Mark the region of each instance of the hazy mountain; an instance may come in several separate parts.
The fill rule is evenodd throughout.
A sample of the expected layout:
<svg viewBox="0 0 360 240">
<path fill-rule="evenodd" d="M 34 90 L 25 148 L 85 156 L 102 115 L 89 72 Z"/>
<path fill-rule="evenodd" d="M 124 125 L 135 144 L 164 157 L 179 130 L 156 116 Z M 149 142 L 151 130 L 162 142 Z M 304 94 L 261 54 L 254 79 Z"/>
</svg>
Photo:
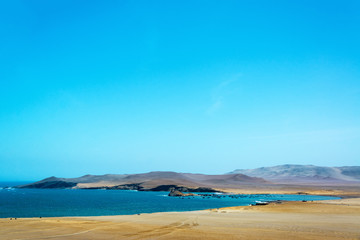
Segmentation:
<svg viewBox="0 0 360 240">
<path fill-rule="evenodd" d="M 240 185 L 263 184 L 268 183 L 263 179 L 255 177 L 251 177 L 237 173 L 233 174 L 215 175 L 196 174 L 171 172 L 148 172 L 150 173 L 136 174 L 126 174 L 118 175 L 114 174 L 100 175 L 87 175 L 76 178 L 64 178 L 50 177 L 37 182 L 25 185 L 18 186 L 24 188 L 88 188 L 113 187 L 116 189 L 149 189 L 158 187 L 164 185 L 172 185 L 190 187 L 196 187 L 227 188 L 242 186 Z"/>
<path fill-rule="evenodd" d="M 230 172 L 230 174 L 234 174 L 239 173 L 247 175 L 253 177 L 257 177 L 262 178 L 269 181 L 277 183 L 353 183 L 360 182 L 360 166 L 332 167 L 323 167 L 311 165 L 282 165 L 270 167 L 264 167 L 253 169 L 238 169 L 234 171 Z"/>
</svg>

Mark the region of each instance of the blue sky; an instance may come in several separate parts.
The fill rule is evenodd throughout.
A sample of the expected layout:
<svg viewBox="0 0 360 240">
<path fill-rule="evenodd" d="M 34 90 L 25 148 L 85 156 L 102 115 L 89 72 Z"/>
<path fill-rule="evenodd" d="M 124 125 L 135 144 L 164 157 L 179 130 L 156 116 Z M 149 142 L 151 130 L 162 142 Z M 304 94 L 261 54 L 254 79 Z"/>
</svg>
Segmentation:
<svg viewBox="0 0 360 240">
<path fill-rule="evenodd" d="M 86 174 L 133 173 L 162 170 L 209 173 L 224 173 L 239 168 L 251 168 L 289 163 L 329 166 L 360 165 L 360 2 L 356 1 L 65 1 L 13 1 L 0 2 L 0 180 L 36 180 L 49 176 L 74 177 Z"/>
</svg>

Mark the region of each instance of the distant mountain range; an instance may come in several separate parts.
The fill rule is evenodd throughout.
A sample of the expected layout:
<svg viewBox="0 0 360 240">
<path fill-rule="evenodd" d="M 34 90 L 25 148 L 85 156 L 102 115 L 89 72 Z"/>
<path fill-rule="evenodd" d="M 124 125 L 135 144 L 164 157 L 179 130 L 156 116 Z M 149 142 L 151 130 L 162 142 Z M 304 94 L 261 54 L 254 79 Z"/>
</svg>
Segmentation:
<svg viewBox="0 0 360 240">
<path fill-rule="evenodd" d="M 231 188 L 238 187 L 242 185 L 263 184 L 268 184 L 263 178 L 251 177 L 241 174 L 236 173 L 236 174 L 212 175 L 183 173 L 171 172 L 148 172 L 150 173 L 136 174 L 118 174 L 96 175 L 87 175 L 76 178 L 64 178 L 50 177 L 34 183 L 18 186 L 20 188 L 71 188 L 94 189 L 123 189 L 127 190 L 158 191 L 168 191 L 175 186 L 175 188 L 184 187 L 191 188 L 192 191 L 206 191 L 211 190 L 208 188 Z"/>
<path fill-rule="evenodd" d="M 328 185 L 351 185 L 360 186 L 360 166 L 344 167 L 322 167 L 310 165 L 288 165 L 290 164 L 271 167 L 265 167 L 253 169 L 238 169 L 229 173 L 220 175 L 212 175 L 185 173 L 169 172 L 152 172 L 140 174 L 117 174 L 95 175 L 87 175 L 76 178 L 64 178 L 50 177 L 34 183 L 18 186 L 20 188 L 69 188 L 92 189 L 109 189 L 151 191 L 168 191 L 173 188 L 183 191 L 212 191 L 213 189 L 238 188 L 243 188 L 252 189 L 263 186 L 271 187 L 277 184 L 286 184 L 290 185 L 303 184 L 323 186 Z"/>
<path fill-rule="evenodd" d="M 311 165 L 295 165 L 285 164 L 287 165 L 282 165 L 270 167 L 264 167 L 253 169 L 238 169 L 231 172 L 228 174 L 244 174 L 248 176 L 262 178 L 268 181 L 275 183 L 315 183 L 317 184 L 322 183 L 326 184 L 355 183 L 360 183 L 360 166 L 329 167 L 323 167 Z"/>
</svg>

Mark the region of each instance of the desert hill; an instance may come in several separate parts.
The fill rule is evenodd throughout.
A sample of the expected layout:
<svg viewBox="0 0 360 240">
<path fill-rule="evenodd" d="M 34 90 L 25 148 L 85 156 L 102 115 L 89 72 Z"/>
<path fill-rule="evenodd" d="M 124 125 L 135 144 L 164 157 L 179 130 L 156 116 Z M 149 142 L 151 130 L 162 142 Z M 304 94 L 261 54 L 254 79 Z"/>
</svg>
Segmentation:
<svg viewBox="0 0 360 240">
<path fill-rule="evenodd" d="M 202 188 L 235 188 L 239 186 L 245 186 L 263 184 L 268 184 L 268 182 L 263 179 L 255 177 L 250 177 L 243 174 L 236 173 L 232 174 L 216 175 L 194 174 L 188 173 L 166 172 L 148 172 L 150 173 L 136 174 L 117 174 L 95 175 L 87 175 L 76 178 L 64 178 L 50 177 L 30 184 L 19 186 L 21 188 L 73 188 L 92 189 L 96 188 L 117 189 L 151 190 L 161 190 L 168 191 L 168 189 L 175 186 L 178 187 L 185 187 L 193 189 L 201 188 L 200 191 L 207 190 Z"/>
<path fill-rule="evenodd" d="M 253 177 L 258 177 L 274 183 L 318 184 L 360 184 L 360 166 L 332 167 L 325 167 L 310 165 L 295 165 L 285 164 L 287 165 L 282 165 L 270 167 L 264 167 L 253 169 L 238 169 L 231 172 L 228 174 L 244 174 Z"/>
</svg>

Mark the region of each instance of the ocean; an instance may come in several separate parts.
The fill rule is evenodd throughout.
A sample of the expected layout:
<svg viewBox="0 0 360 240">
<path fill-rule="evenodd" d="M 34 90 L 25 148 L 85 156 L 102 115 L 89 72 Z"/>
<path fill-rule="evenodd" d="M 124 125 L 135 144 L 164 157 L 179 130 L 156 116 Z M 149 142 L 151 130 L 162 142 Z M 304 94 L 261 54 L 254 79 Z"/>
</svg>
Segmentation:
<svg viewBox="0 0 360 240">
<path fill-rule="evenodd" d="M 149 192 L 121 190 L 103 190 L 59 189 L 26 189 L 6 188 L 0 187 L 0 218 L 20 217 L 50 217 L 73 216 L 91 216 L 114 215 L 124 215 L 146 213 L 176 211 L 186 211 L 235 206 L 254 204 L 258 201 L 286 200 L 288 201 L 317 200 L 338 199 L 334 197 L 303 195 L 277 195 L 273 194 L 257 195 L 242 195 L 238 198 L 226 197 L 217 198 L 211 197 L 167 197 L 168 192 Z"/>
</svg>

